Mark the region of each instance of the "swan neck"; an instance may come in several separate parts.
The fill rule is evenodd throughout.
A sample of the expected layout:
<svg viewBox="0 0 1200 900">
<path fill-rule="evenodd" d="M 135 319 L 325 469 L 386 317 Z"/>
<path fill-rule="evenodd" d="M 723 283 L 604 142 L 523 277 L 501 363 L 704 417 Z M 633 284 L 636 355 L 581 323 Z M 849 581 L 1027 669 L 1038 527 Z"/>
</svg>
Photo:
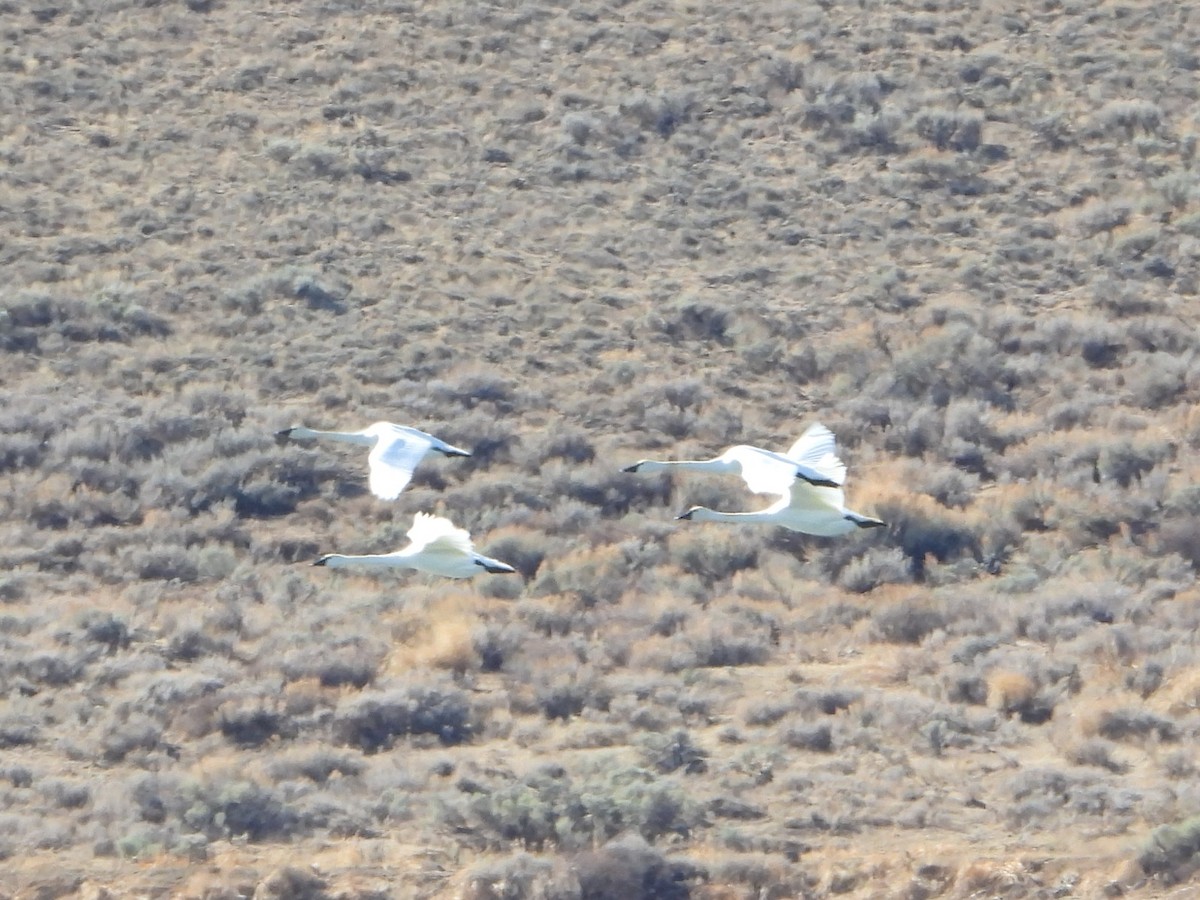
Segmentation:
<svg viewBox="0 0 1200 900">
<path fill-rule="evenodd" d="M 330 568 L 359 568 L 386 567 L 398 565 L 394 556 L 380 555 L 347 555 L 335 554 L 327 557 L 325 565 Z"/>
<path fill-rule="evenodd" d="M 323 439 L 360 445 L 372 445 L 376 438 L 357 432 L 320 431 L 301 426 L 291 430 L 289 437 L 310 440 Z"/>
<path fill-rule="evenodd" d="M 704 460 L 652 461 L 643 462 L 641 468 L 648 472 L 660 471 L 674 469 L 715 472 L 728 472 L 731 468 L 728 463 L 720 459 Z"/>
<path fill-rule="evenodd" d="M 693 512 L 691 518 L 696 521 L 723 522 L 730 522 L 739 523 L 761 521 L 769 521 L 762 512 L 743 512 L 737 513 L 712 510 L 705 507 L 698 507 Z"/>
</svg>

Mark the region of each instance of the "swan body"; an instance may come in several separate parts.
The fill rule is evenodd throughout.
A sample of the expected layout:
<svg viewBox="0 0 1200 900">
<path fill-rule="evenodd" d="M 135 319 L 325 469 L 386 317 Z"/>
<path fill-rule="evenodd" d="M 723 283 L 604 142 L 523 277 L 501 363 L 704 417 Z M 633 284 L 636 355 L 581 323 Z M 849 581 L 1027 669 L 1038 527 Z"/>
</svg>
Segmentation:
<svg viewBox="0 0 1200 900">
<path fill-rule="evenodd" d="M 845 508 L 842 490 L 810 486 L 797 482 L 780 500 L 761 511 L 737 513 L 715 511 L 701 506 L 692 507 L 676 518 L 688 520 L 751 524 L 755 523 L 772 524 L 810 535 L 831 537 L 851 533 L 855 530 L 886 526 L 882 520 L 862 515 Z"/>
<path fill-rule="evenodd" d="M 327 554 L 314 561 L 313 565 L 334 568 L 410 568 L 424 573 L 453 578 L 465 578 L 485 572 L 495 574 L 516 572 L 513 567 L 498 560 L 487 557 L 475 551 L 468 532 L 445 518 L 424 513 L 417 513 L 407 535 L 411 543 L 400 550 L 388 554 L 360 555 Z"/>
<path fill-rule="evenodd" d="M 369 486 L 372 493 L 384 500 L 394 500 L 408 484 L 416 467 L 427 452 L 434 451 L 447 456 L 471 457 L 471 452 L 451 445 L 416 428 L 385 422 L 377 422 L 359 431 L 349 432 L 321 431 L 301 426 L 294 426 L 275 433 L 280 440 L 292 439 L 309 440 L 325 439 L 371 447 L 368 457 Z"/>
<path fill-rule="evenodd" d="M 829 429 L 818 423 L 809 427 L 784 455 L 745 445 L 736 445 L 712 460 L 662 462 L 645 460 L 629 467 L 624 471 L 652 471 L 676 468 L 740 474 L 750 491 L 775 495 L 780 499 L 761 511 L 738 513 L 720 512 L 697 505 L 676 518 L 687 520 L 775 524 L 795 531 L 818 536 L 834 536 L 850 533 L 860 528 L 883 527 L 883 521 L 854 512 L 845 507 L 843 486 L 847 468 L 837 455 L 835 437 Z"/>
</svg>

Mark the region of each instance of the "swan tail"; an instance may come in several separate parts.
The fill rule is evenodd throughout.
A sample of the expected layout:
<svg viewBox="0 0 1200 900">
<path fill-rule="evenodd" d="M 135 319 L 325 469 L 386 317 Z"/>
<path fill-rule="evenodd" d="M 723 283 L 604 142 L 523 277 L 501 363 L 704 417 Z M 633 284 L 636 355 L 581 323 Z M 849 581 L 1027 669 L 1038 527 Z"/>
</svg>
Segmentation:
<svg viewBox="0 0 1200 900">
<path fill-rule="evenodd" d="M 802 467 L 797 470 L 796 475 L 797 478 L 815 487 L 839 488 L 841 486 L 839 482 Z"/>
</svg>

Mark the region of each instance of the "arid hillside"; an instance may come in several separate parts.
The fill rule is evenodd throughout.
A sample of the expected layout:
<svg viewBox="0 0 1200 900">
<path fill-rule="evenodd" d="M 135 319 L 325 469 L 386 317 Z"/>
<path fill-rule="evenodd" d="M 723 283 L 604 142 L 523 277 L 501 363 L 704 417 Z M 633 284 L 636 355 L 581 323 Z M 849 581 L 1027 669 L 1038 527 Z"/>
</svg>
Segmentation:
<svg viewBox="0 0 1200 900">
<path fill-rule="evenodd" d="M 0 4 L 0 688 L 0 895 L 22 898 L 462 898 L 466 900 L 764 900 L 778 898 L 1185 897 L 1200 889 L 1200 637 L 1200 312 L 1200 18 L 1187 2 L 621 2 L 64 0 Z M 847 505 L 889 525 L 838 538 L 673 518 L 692 505 L 743 511 L 768 505 L 729 474 L 622 472 L 638 459 L 707 458 L 738 442 L 782 451 L 817 420 L 834 430 L 849 470 Z M 520 573 L 453 581 L 407 572 L 366 575 L 309 566 L 323 552 L 380 553 L 400 547 L 417 511 L 445 514 Z M 371 496 L 362 448 L 274 440 L 290 424 L 351 431 L 381 419 L 418 426 L 475 455 L 426 459 L 397 501 Z"/>
</svg>

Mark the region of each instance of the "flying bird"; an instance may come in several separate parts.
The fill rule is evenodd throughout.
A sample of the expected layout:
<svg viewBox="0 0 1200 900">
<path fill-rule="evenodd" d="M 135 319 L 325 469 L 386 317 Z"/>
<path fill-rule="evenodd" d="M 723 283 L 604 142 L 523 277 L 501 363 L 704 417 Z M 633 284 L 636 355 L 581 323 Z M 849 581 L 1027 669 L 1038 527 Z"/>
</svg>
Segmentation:
<svg viewBox="0 0 1200 900">
<path fill-rule="evenodd" d="M 737 445 L 730 447 L 717 457 L 706 460 L 684 460 L 668 461 L 642 460 L 622 470 L 626 472 L 655 472 L 673 468 L 722 473 L 739 474 L 752 492 L 782 494 L 781 487 L 798 478 L 814 486 L 837 488 L 844 482 L 846 467 L 837 456 L 834 435 L 821 424 L 814 424 L 795 442 L 786 455 L 747 445 Z"/>
<path fill-rule="evenodd" d="M 733 446 L 714 459 L 687 461 L 641 461 L 624 471 L 657 471 L 672 467 L 739 474 L 752 492 L 776 495 L 780 499 L 764 510 L 740 513 L 721 512 L 699 506 L 693 507 L 676 518 L 688 520 L 776 524 L 794 531 L 820 536 L 832 536 L 850 533 L 859 528 L 883 527 L 883 521 L 846 509 L 842 486 L 846 476 L 846 466 L 837 455 L 835 437 L 829 429 L 818 423 L 809 427 L 784 455 L 745 445 Z"/>
<path fill-rule="evenodd" d="M 451 445 L 416 428 L 385 422 L 377 422 L 362 430 L 353 432 L 321 431 L 297 425 L 275 433 L 279 440 L 295 439 L 306 440 L 326 439 L 371 447 L 368 457 L 369 485 L 371 492 L 381 499 L 392 500 L 398 497 L 410 480 L 415 469 L 427 452 L 432 451 L 448 456 L 468 457 L 473 455 L 468 451 Z"/>
<path fill-rule="evenodd" d="M 399 550 L 388 554 L 362 555 L 327 554 L 314 561 L 313 565 L 334 568 L 409 568 L 429 574 L 454 578 L 465 578 L 485 572 L 495 574 L 516 572 L 512 566 L 476 552 L 467 530 L 456 526 L 446 518 L 418 512 L 407 534 L 411 544 Z"/>
</svg>

